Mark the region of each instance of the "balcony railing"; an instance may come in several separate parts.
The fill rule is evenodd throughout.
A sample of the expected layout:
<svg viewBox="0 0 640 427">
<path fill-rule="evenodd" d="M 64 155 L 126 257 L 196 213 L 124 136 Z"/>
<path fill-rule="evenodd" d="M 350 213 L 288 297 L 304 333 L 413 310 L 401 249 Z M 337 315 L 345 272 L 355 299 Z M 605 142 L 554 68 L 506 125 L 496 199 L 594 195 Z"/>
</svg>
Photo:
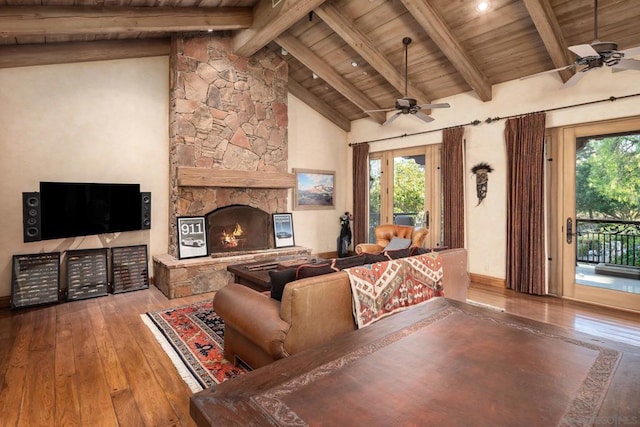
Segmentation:
<svg viewBox="0 0 640 427">
<path fill-rule="evenodd" d="M 584 219 L 576 219 L 577 240 L 576 251 L 576 261 L 594 264 L 604 263 L 626 266 L 640 266 L 640 222 L 633 221 L 600 220 Z"/>
</svg>

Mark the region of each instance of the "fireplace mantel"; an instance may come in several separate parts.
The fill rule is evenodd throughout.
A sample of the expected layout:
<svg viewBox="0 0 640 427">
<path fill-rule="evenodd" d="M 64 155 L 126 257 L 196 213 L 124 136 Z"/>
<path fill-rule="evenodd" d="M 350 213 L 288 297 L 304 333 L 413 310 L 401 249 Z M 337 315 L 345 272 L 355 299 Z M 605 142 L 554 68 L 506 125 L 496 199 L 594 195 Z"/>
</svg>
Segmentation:
<svg viewBox="0 0 640 427">
<path fill-rule="evenodd" d="M 192 167 L 178 167 L 177 176 L 178 186 L 185 187 L 216 187 L 239 188 L 293 188 L 296 184 L 296 179 L 295 174 L 283 172 L 247 171 L 238 171 Z"/>
</svg>

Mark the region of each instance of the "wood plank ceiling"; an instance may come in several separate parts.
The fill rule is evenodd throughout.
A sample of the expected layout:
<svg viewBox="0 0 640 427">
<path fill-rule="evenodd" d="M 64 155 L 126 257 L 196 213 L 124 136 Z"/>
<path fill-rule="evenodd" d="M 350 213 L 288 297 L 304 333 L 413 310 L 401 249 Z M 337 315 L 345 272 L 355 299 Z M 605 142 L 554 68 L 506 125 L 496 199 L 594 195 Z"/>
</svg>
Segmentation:
<svg viewBox="0 0 640 427">
<path fill-rule="evenodd" d="M 491 101 L 492 85 L 568 65 L 575 59 L 566 47 L 591 42 L 594 38 L 593 0 L 489 0 L 490 9 L 482 13 L 476 9 L 477 0 L 53 0 L 0 0 L 0 68 L 79 61 L 162 55 L 168 54 L 168 39 L 173 33 L 189 34 L 211 31 L 232 31 L 235 53 L 248 56 L 263 48 L 274 51 L 289 63 L 289 90 L 345 130 L 350 129 L 350 121 L 368 116 L 381 124 L 385 119 L 385 113 L 363 111 L 392 107 L 396 99 L 405 95 L 403 37 L 411 37 L 413 41 L 409 47 L 408 95 L 424 103 L 469 91 L 481 101 Z M 640 0 L 599 0 L 598 5 L 598 39 L 618 42 L 618 50 L 640 46 Z M 571 77 L 573 71 L 560 71 L 563 82 Z"/>
</svg>

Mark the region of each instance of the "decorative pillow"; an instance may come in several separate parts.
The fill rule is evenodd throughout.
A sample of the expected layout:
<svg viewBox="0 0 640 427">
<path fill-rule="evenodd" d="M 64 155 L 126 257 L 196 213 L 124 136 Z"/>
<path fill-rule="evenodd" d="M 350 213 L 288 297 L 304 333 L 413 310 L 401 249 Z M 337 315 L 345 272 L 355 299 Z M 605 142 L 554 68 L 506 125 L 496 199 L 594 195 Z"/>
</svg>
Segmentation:
<svg viewBox="0 0 640 427">
<path fill-rule="evenodd" d="M 407 248 L 403 249 L 393 250 L 387 251 L 386 249 L 384 253 L 388 259 L 389 260 L 393 260 L 406 257 L 411 256 L 411 254 L 412 248 Z"/>
<path fill-rule="evenodd" d="M 366 258 L 365 254 L 361 254 L 353 256 L 344 258 L 336 258 L 331 260 L 331 267 L 336 271 L 340 271 L 345 268 L 349 268 L 362 265 L 366 263 Z"/>
<path fill-rule="evenodd" d="M 365 263 L 363 264 L 371 264 L 381 262 L 385 262 L 389 260 L 389 259 L 385 254 L 384 252 L 380 252 L 378 253 L 365 253 Z"/>
<path fill-rule="evenodd" d="M 282 296 L 285 285 L 290 282 L 296 280 L 296 268 L 288 268 L 290 269 L 276 270 L 270 270 L 269 274 L 271 281 L 271 298 L 276 300 L 281 301 Z"/>
<path fill-rule="evenodd" d="M 416 247 L 412 247 L 411 250 L 410 256 L 420 255 L 432 252 L 432 248 L 417 247 L 416 245 Z"/>
<path fill-rule="evenodd" d="M 426 253 L 443 251 L 444 250 L 448 249 L 448 247 L 446 246 L 439 246 L 437 247 L 428 248 L 420 247 L 412 247 L 411 256 L 417 255 L 421 255 Z"/>
<path fill-rule="evenodd" d="M 385 247 L 385 251 L 404 249 L 409 248 L 412 242 L 411 239 L 401 238 L 397 237 L 393 237 L 389 244 Z"/>
<path fill-rule="evenodd" d="M 314 264 L 304 264 L 298 267 L 296 273 L 296 279 L 300 279 L 304 278 L 317 276 L 336 272 L 329 263 L 318 263 Z"/>
</svg>

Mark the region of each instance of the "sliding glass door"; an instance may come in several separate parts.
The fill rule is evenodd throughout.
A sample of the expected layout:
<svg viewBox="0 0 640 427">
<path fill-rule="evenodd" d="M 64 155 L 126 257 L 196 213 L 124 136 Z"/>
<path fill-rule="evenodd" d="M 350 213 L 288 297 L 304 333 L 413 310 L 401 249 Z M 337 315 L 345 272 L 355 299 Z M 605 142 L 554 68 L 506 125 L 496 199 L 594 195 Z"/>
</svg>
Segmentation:
<svg viewBox="0 0 640 427">
<path fill-rule="evenodd" d="M 369 190 L 369 241 L 375 242 L 374 230 L 377 225 L 390 223 L 420 227 L 425 227 L 430 230 L 427 240 L 427 246 L 435 246 L 441 243 L 441 234 L 440 213 L 441 209 L 440 170 L 439 164 L 440 158 L 440 144 L 428 146 L 374 153 L 370 154 L 369 169 L 370 173 Z"/>
</svg>

